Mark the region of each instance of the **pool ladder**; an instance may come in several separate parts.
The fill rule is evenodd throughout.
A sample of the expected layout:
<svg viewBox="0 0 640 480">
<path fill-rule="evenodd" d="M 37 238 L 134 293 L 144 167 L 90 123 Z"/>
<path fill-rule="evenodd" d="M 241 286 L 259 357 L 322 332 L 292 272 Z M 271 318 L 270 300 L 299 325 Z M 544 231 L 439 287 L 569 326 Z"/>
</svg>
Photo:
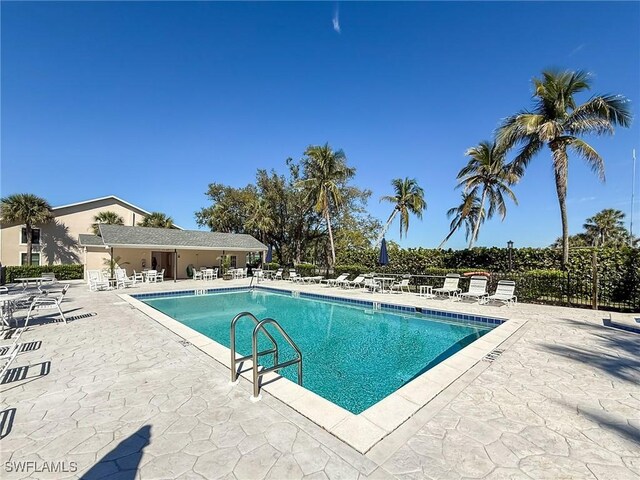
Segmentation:
<svg viewBox="0 0 640 480">
<path fill-rule="evenodd" d="M 237 384 L 238 380 L 238 375 L 237 364 L 247 360 L 252 359 L 252 369 L 253 393 L 252 400 L 257 402 L 260 398 L 259 391 L 259 378 L 268 373 L 296 364 L 298 365 L 298 369 L 297 376 L 298 384 L 302 386 L 303 381 L 302 368 L 302 353 L 295 343 L 277 321 L 272 318 L 265 318 L 260 321 L 250 312 L 241 312 L 235 316 L 231 322 L 230 328 L 231 372 L 231 380 L 232 384 Z M 252 319 L 255 324 L 252 335 L 252 354 L 245 356 L 236 358 L 236 326 L 239 320 L 244 317 L 248 317 Z M 279 363 L 278 350 L 278 345 L 275 339 L 266 329 L 266 325 L 272 325 L 277 329 L 287 342 L 296 352 L 298 358 Z M 272 348 L 267 349 L 262 351 L 258 351 L 258 335 L 261 331 L 265 334 L 272 344 Z M 273 354 L 274 361 L 272 367 L 259 369 L 258 360 L 260 356 Z"/>
</svg>

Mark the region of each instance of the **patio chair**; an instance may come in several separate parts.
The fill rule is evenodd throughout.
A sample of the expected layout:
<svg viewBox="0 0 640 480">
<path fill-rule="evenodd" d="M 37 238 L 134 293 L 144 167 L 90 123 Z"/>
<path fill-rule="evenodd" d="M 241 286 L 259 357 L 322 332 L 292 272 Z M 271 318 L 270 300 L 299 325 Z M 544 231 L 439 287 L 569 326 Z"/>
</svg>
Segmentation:
<svg viewBox="0 0 640 480">
<path fill-rule="evenodd" d="M 20 350 L 23 344 L 19 342 L 19 340 L 25 328 L 18 328 L 14 334 L 13 340 L 10 344 L 1 346 L 0 349 L 0 380 L 2 380 L 6 372 L 10 367 L 12 363 L 15 359 Z"/>
<path fill-rule="evenodd" d="M 157 277 L 158 273 L 157 270 L 148 270 L 145 272 L 144 273 L 146 277 L 146 282 L 151 283 L 151 282 L 155 283 L 157 281 Z"/>
<path fill-rule="evenodd" d="M 26 328 L 31 318 L 32 312 L 36 311 L 57 310 L 61 318 L 66 325 L 67 322 L 60 305 L 64 298 L 69 288 L 69 284 L 66 284 L 60 294 L 55 296 L 39 296 L 34 299 L 28 311 L 24 327 Z"/>
<path fill-rule="evenodd" d="M 88 270 L 87 274 L 89 282 L 89 291 L 107 290 L 111 288 L 108 279 L 104 278 L 100 270 Z"/>
<path fill-rule="evenodd" d="M 376 291 L 381 291 L 381 285 L 379 281 L 375 280 L 375 278 L 371 277 L 366 277 L 363 283 L 363 287 L 370 291 L 372 294 Z"/>
<path fill-rule="evenodd" d="M 505 303 L 508 306 L 517 303 L 517 296 L 514 294 L 515 290 L 515 281 L 509 280 L 500 280 L 497 285 L 495 293 L 486 297 L 485 304 L 493 300 Z"/>
<path fill-rule="evenodd" d="M 200 270 L 198 270 L 194 267 L 193 269 L 192 267 L 192 279 L 195 280 L 203 280 L 204 276 L 203 275 L 204 272 Z"/>
<path fill-rule="evenodd" d="M 134 283 L 134 285 L 138 283 L 144 283 L 144 276 L 142 272 L 136 272 L 134 269 L 133 274 L 133 276 L 131 277 Z"/>
<path fill-rule="evenodd" d="M 302 280 L 310 284 L 320 284 L 323 278 L 322 276 L 318 275 L 319 276 L 315 276 L 303 277 Z"/>
<path fill-rule="evenodd" d="M 463 292 L 458 294 L 458 298 L 461 300 L 463 298 L 469 298 L 474 299 L 481 303 L 488 295 L 486 288 L 487 286 L 487 277 L 478 275 L 471 276 L 468 292 Z"/>
<path fill-rule="evenodd" d="M 399 281 L 393 282 L 390 287 L 390 292 L 392 292 L 396 291 L 399 293 L 401 293 L 406 290 L 407 293 L 410 293 L 409 284 L 410 278 L 404 278 Z"/>
<path fill-rule="evenodd" d="M 275 280 L 282 280 L 283 278 L 283 268 L 279 268 L 276 272 L 273 278 Z"/>
<path fill-rule="evenodd" d="M 450 273 L 446 275 L 443 287 L 437 288 L 432 289 L 432 293 L 436 295 L 447 295 L 450 297 L 455 296 L 462 291 L 458 286 L 460 278 L 460 275 L 455 273 Z"/>
<path fill-rule="evenodd" d="M 354 288 L 363 286 L 365 278 L 363 275 L 359 275 L 353 280 L 346 280 L 342 282 L 342 286 L 345 288 Z"/>
<path fill-rule="evenodd" d="M 345 281 L 348 278 L 349 274 L 342 274 L 337 277 L 338 278 L 325 280 L 321 283 L 326 283 L 326 287 L 334 286 Z"/>
<path fill-rule="evenodd" d="M 115 272 L 116 276 L 116 288 L 121 288 L 119 287 L 125 288 L 133 286 L 135 282 L 133 278 L 129 278 L 126 273 L 126 270 L 118 268 Z"/>
<path fill-rule="evenodd" d="M 161 271 L 156 274 L 156 282 L 164 282 L 164 276 L 165 270 L 164 267 Z"/>
</svg>

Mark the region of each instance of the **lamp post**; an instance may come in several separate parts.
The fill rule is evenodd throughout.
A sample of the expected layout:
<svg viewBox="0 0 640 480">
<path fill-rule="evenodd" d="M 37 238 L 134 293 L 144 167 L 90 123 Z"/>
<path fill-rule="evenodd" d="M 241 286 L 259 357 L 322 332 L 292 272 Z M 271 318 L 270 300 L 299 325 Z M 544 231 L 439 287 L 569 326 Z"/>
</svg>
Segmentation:
<svg viewBox="0 0 640 480">
<path fill-rule="evenodd" d="M 510 240 L 507 243 L 508 251 L 509 271 L 513 270 L 512 269 L 512 253 L 514 242 Z"/>
</svg>

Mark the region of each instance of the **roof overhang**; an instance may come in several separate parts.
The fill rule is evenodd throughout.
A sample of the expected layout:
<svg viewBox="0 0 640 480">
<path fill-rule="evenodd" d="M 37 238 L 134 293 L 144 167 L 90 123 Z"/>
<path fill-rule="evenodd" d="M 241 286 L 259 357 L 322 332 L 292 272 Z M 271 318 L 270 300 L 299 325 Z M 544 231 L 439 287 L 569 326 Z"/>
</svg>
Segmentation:
<svg viewBox="0 0 640 480">
<path fill-rule="evenodd" d="M 232 246 L 218 247 L 194 246 L 174 245 L 176 246 L 168 245 L 152 245 L 130 244 L 132 245 L 124 244 L 106 244 L 102 245 L 86 245 L 87 248 L 119 248 L 142 249 L 173 250 L 196 250 L 219 251 L 230 251 L 253 252 L 267 251 L 267 247 L 256 247 L 252 248 Z"/>
</svg>

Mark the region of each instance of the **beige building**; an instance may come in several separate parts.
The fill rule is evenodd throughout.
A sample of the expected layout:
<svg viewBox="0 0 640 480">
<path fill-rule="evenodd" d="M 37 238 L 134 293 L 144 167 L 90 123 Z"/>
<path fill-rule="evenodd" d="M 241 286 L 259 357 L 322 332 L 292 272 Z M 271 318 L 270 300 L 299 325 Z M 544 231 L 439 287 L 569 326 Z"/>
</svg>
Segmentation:
<svg viewBox="0 0 640 480">
<path fill-rule="evenodd" d="M 109 196 L 52 208 L 53 221 L 47 224 L 35 226 L 33 234 L 33 241 L 32 264 L 37 265 L 68 264 L 79 264 L 84 263 L 84 249 L 79 244 L 79 234 L 92 234 L 93 217 L 101 212 L 112 211 L 123 217 L 125 225 L 134 226 L 150 213 L 115 196 Z M 26 253 L 26 234 L 24 225 L 1 225 L 0 230 L 0 262 L 4 265 L 20 265 L 27 264 Z"/>
<path fill-rule="evenodd" d="M 186 278 L 188 265 L 198 268 L 205 266 L 219 267 L 227 255 L 232 267 L 245 267 L 250 260 L 262 257 L 268 247 L 249 235 L 184 230 L 178 227 L 174 229 L 149 228 L 136 226 L 149 212 L 114 196 L 109 196 L 53 208 L 53 222 L 34 227 L 32 263 L 36 265 L 71 264 L 84 264 L 86 269 L 107 269 L 112 259 L 130 274 L 145 269 L 165 270 L 165 278 Z M 5 265 L 26 265 L 26 234 L 24 225 L 2 225 L 0 229 L 0 264 Z M 100 224 L 101 236 L 94 235 L 92 227 L 95 215 L 105 211 L 115 212 L 124 219 L 124 226 Z"/>
</svg>

